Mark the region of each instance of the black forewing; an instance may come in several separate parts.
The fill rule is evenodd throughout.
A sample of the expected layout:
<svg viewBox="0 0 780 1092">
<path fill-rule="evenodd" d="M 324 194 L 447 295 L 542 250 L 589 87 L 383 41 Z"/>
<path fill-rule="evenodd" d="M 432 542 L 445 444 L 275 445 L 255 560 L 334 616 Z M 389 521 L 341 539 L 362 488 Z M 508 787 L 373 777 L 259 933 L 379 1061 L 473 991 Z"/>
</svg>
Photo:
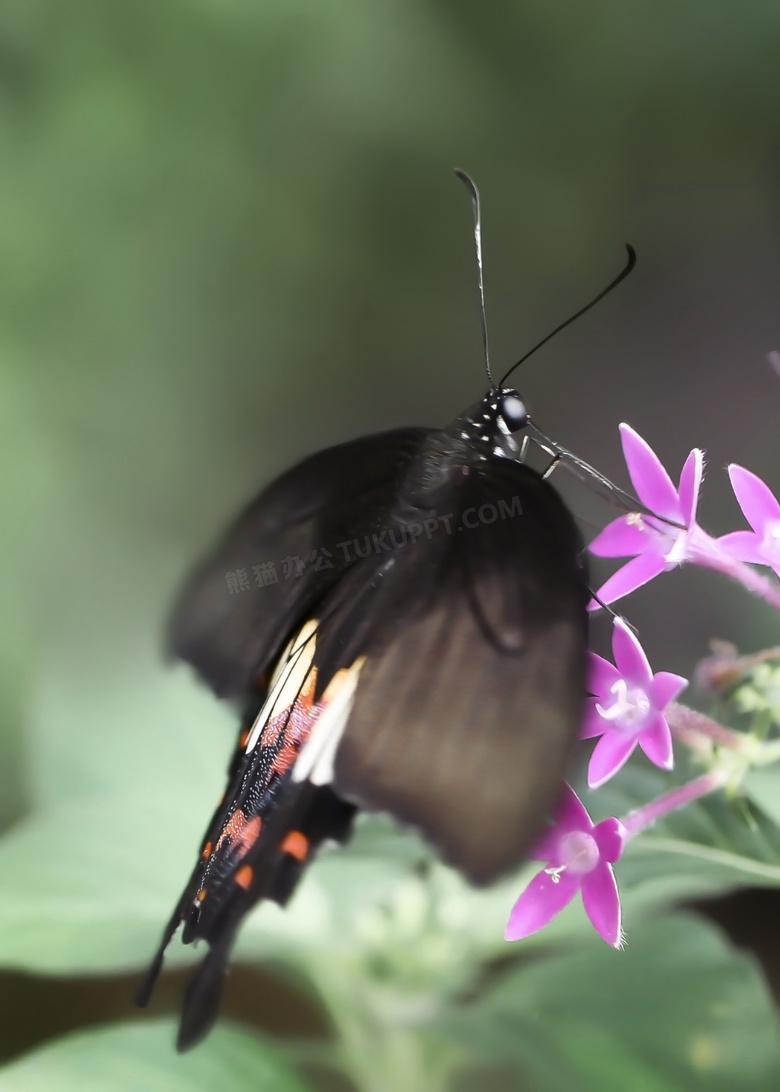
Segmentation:
<svg viewBox="0 0 780 1092">
<path fill-rule="evenodd" d="M 320 643 L 321 673 L 323 683 L 334 668 L 366 653 L 354 706 L 336 756 L 334 789 L 365 808 L 385 810 L 422 831 L 447 860 L 476 882 L 488 882 L 520 861 L 555 802 L 569 748 L 578 731 L 584 693 L 588 595 L 578 532 L 571 516 L 553 488 L 529 467 L 498 459 L 483 470 L 456 475 L 449 497 L 450 533 L 442 521 L 435 531 L 396 551 L 378 569 L 376 558 L 352 569 L 326 600 L 331 619 L 323 621 Z"/>
<path fill-rule="evenodd" d="M 339 544 L 373 533 L 384 524 L 402 477 L 427 433 L 425 429 L 407 428 L 344 443 L 311 456 L 274 481 L 246 510 L 209 558 L 197 570 L 181 594 L 171 622 L 170 643 L 172 654 L 191 663 L 221 697 L 243 697 L 249 692 L 258 674 L 266 670 L 292 631 L 316 601 L 339 581 L 352 555 Z M 278 582 L 256 587 L 252 566 L 275 562 Z M 225 574 L 245 570 L 250 588 L 230 594 Z M 292 562 L 286 577 L 281 566 L 286 558 L 299 558 L 306 566 L 298 576 Z M 317 560 L 311 560 L 312 552 L 319 551 Z"/>
</svg>

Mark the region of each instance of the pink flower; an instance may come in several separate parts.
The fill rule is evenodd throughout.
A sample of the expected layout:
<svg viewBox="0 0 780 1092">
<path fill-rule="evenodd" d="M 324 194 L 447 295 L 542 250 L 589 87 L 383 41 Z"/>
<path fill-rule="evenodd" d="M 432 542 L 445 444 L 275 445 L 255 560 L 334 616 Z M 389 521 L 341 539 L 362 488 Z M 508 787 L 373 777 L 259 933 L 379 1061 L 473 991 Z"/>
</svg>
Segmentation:
<svg viewBox="0 0 780 1092">
<path fill-rule="evenodd" d="M 622 516 L 607 525 L 588 548 L 597 556 L 610 557 L 635 556 L 607 580 L 596 594 L 603 603 L 613 602 L 646 583 L 659 574 L 689 560 L 701 561 L 713 548 L 714 542 L 695 522 L 698 498 L 703 472 L 703 454 L 699 448 L 691 451 L 681 472 L 679 490 L 675 488 L 663 465 L 648 444 L 628 424 L 620 424 L 620 431 L 624 457 L 636 494 L 653 516 L 635 512 Z M 594 609 L 599 605 L 593 600 L 589 609 Z"/>
<path fill-rule="evenodd" d="M 601 737 L 592 754 L 588 770 L 588 784 L 592 789 L 601 786 L 622 767 L 638 744 L 652 762 L 665 770 L 673 767 L 672 736 L 663 712 L 687 684 L 687 679 L 669 672 L 660 672 L 654 675 L 640 642 L 623 620 L 616 617 L 614 622 L 612 646 L 615 665 L 595 654 L 589 654 L 589 689 L 595 696 L 587 699 L 581 738 Z"/>
<path fill-rule="evenodd" d="M 505 940 L 522 939 L 547 925 L 581 890 L 585 910 L 595 929 L 605 941 L 615 947 L 621 945 L 621 914 L 617 886 L 611 865 L 621 856 L 628 833 L 618 819 L 610 818 L 594 825 L 583 805 L 570 786 L 564 783 L 562 801 L 554 823 L 543 836 L 529 855 L 533 859 L 548 861 L 547 866 L 533 878 L 514 905 L 505 932 Z"/>
<path fill-rule="evenodd" d="M 745 562 L 769 566 L 780 577 L 780 503 L 765 483 L 753 473 L 734 463 L 727 468 L 735 495 L 745 517 L 754 531 L 737 531 L 717 539 L 717 545 L 732 558 Z"/>
</svg>

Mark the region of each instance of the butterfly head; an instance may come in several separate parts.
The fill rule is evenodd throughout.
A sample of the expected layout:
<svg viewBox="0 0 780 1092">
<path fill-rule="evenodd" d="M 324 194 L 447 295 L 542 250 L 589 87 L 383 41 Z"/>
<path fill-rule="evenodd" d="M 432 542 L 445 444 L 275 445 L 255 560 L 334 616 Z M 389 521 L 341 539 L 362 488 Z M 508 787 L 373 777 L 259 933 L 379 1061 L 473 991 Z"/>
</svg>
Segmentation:
<svg viewBox="0 0 780 1092">
<path fill-rule="evenodd" d="M 527 426 L 528 414 L 524 400 L 516 389 L 500 387 L 490 390 L 481 401 L 459 415 L 446 431 L 480 451 L 483 458 L 495 456 L 517 459 L 520 448 L 513 437 Z"/>
<path fill-rule="evenodd" d="M 515 389 L 502 389 L 498 394 L 496 401 L 497 422 L 500 428 L 505 428 L 511 434 L 521 431 L 528 425 L 528 412 L 522 396 Z"/>
</svg>

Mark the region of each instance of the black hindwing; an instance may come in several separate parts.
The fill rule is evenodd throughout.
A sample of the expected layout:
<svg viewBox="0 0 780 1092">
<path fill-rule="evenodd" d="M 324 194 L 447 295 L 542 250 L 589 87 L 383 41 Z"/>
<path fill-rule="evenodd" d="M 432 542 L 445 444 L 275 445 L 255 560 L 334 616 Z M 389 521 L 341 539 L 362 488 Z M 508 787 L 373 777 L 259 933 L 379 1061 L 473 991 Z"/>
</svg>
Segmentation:
<svg viewBox="0 0 780 1092">
<path fill-rule="evenodd" d="M 318 652 L 323 686 L 334 669 L 365 655 L 353 709 L 336 754 L 334 789 L 365 808 L 385 810 L 422 831 L 448 861 L 477 882 L 488 882 L 518 863 L 554 803 L 568 752 L 578 729 L 585 686 L 587 584 L 581 561 L 581 543 L 574 521 L 555 491 L 534 471 L 518 463 L 495 460 L 482 473 L 464 476 L 453 492 L 448 523 L 400 549 L 379 570 L 367 560 L 352 568 L 325 601 Z"/>
</svg>

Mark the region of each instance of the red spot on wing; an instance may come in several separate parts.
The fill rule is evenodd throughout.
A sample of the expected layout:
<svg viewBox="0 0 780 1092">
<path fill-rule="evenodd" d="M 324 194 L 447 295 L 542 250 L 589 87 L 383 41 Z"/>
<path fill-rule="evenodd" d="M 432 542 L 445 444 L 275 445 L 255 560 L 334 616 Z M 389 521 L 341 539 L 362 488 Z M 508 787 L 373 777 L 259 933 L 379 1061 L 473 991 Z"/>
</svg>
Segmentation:
<svg viewBox="0 0 780 1092">
<path fill-rule="evenodd" d="M 237 850 L 242 858 L 258 839 L 262 825 L 262 820 L 258 815 L 248 821 L 242 809 L 238 809 L 230 815 L 223 827 L 216 845 L 216 851 L 220 850 L 227 841 L 229 850 Z"/>
<path fill-rule="evenodd" d="M 240 852 L 243 857 L 257 840 L 261 831 L 262 821 L 260 817 L 256 816 L 245 825 L 236 839 L 235 846 Z"/>
<path fill-rule="evenodd" d="M 316 720 L 324 708 L 325 702 L 314 703 L 313 698 L 315 690 L 317 673 L 316 668 L 312 668 L 305 680 L 302 689 L 292 705 L 269 720 L 262 734 L 261 742 L 264 747 L 277 747 L 269 773 L 281 776 L 287 772 L 294 763 Z"/>
</svg>

